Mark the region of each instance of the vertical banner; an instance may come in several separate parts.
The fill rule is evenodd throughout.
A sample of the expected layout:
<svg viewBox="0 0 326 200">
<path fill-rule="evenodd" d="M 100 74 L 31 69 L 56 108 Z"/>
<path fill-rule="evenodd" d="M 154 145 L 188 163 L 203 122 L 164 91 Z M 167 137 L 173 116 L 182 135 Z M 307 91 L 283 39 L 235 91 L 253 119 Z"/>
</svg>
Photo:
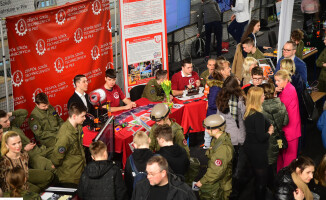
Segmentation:
<svg viewBox="0 0 326 200">
<path fill-rule="evenodd" d="M 120 1 L 121 41 L 122 49 L 125 90 L 127 95 L 131 88 L 137 85 L 146 83 L 155 76 L 155 72 L 159 69 L 168 69 L 167 52 L 167 40 L 166 23 L 165 0 L 120 0 Z"/>
<path fill-rule="evenodd" d="M 110 4 L 109 0 L 84 0 L 75 3 L 71 3 L 53 8 L 20 15 L 13 16 L 6 18 L 7 23 L 9 48 L 15 109 L 24 108 L 31 112 L 35 106 L 34 101 L 37 94 L 41 92 L 46 93 L 49 98 L 50 104 L 54 106 L 63 119 L 67 119 L 68 113 L 67 102 L 74 92 L 73 79 L 76 74 L 85 74 L 89 81 L 88 92 L 100 87 L 104 84 L 105 70 L 113 67 L 113 57 L 110 12 Z"/>
</svg>

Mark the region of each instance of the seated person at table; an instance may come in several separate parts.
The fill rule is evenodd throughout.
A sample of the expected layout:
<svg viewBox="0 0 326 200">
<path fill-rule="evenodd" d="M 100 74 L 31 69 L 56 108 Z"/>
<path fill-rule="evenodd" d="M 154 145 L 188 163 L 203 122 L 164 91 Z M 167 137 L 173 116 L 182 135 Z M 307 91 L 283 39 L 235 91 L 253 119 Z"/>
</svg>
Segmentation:
<svg viewBox="0 0 326 200">
<path fill-rule="evenodd" d="M 182 95 L 184 90 L 186 89 L 190 89 L 194 87 L 199 87 L 201 83 L 200 80 L 200 79 L 197 73 L 193 71 L 193 66 L 190 59 L 184 59 L 182 62 L 182 70 L 179 72 L 173 75 L 172 78 L 171 83 L 172 81 L 172 92 L 173 96 L 177 96 Z"/>
<path fill-rule="evenodd" d="M 134 182 L 134 178 L 136 175 L 131 166 L 131 159 L 132 159 L 137 171 L 140 172 L 145 172 L 146 170 L 146 164 L 147 160 L 153 156 L 153 152 L 149 149 L 150 139 L 146 133 L 142 131 L 138 131 L 135 135 L 133 139 L 134 151 L 128 158 L 126 162 L 125 169 L 125 174 L 124 179 L 127 187 L 128 193 L 129 196 L 133 195 L 132 194 Z"/>
<path fill-rule="evenodd" d="M 155 121 L 155 123 L 152 127 L 149 136 L 151 140 L 149 148 L 153 151 L 155 152 L 159 150 L 161 148 L 160 147 L 156 138 L 155 133 L 155 129 L 159 126 L 157 125 L 162 125 L 166 124 L 170 126 L 172 128 L 173 138 L 173 144 L 177 144 L 186 150 L 188 157 L 190 157 L 189 148 L 185 139 L 184 134 L 183 128 L 177 123 L 169 118 L 170 109 L 169 108 L 166 104 L 161 103 L 156 105 L 152 108 L 150 116 L 151 120 Z"/>
<path fill-rule="evenodd" d="M 243 87 L 242 89 L 244 90 L 245 94 L 247 94 L 250 88 L 255 86 L 262 87 L 263 79 L 263 71 L 261 67 L 254 67 L 253 69 L 252 67 L 251 74 L 251 81 L 250 81 L 251 83 L 244 86 Z"/>
<path fill-rule="evenodd" d="M 57 135 L 56 139 L 56 143 L 54 147 L 53 153 L 51 158 L 52 162 L 56 168 L 56 174 L 58 177 L 60 183 L 62 183 L 62 186 L 69 186 L 75 187 L 78 183 L 81 175 L 83 171 L 86 164 L 85 156 L 82 144 L 82 125 L 85 119 L 86 111 L 86 107 L 80 104 L 76 103 L 72 103 L 70 106 L 68 111 L 69 117 L 62 125 Z"/>
<path fill-rule="evenodd" d="M 282 51 L 283 49 L 283 55 L 278 61 L 274 74 L 276 74 L 277 71 L 280 70 L 280 63 L 284 58 L 288 58 L 293 60 L 295 64 L 296 70 L 301 76 L 305 84 L 307 81 L 307 70 L 306 63 L 299 58 L 295 56 L 296 51 L 297 47 L 296 43 L 292 41 L 287 41 L 284 45 Z"/>
<path fill-rule="evenodd" d="M 6 113 L 5 111 L 1 110 L 0 111 L 0 125 L 2 125 L 3 129 L 4 132 L 9 131 L 13 131 L 19 134 L 22 144 L 23 148 L 27 153 L 28 151 L 29 159 L 29 166 L 34 169 L 49 170 L 53 170 L 52 166 L 53 166 L 52 162 L 49 159 L 52 153 L 53 149 L 54 148 L 47 148 L 46 146 L 42 145 L 37 145 L 31 141 L 19 127 L 21 126 L 27 116 L 28 112 L 24 109 L 19 109 L 12 112 L 10 112 Z M 9 120 L 12 115 L 15 118 L 11 121 Z"/>
<path fill-rule="evenodd" d="M 120 169 L 113 162 L 108 160 L 108 156 L 107 147 L 101 140 L 91 143 L 89 147 L 92 156 L 91 156 L 94 161 L 89 163 L 85 168 L 80 180 L 78 188 L 78 197 L 82 199 L 106 199 L 127 200 L 127 190 L 124 183 Z"/>
<path fill-rule="evenodd" d="M 243 51 L 247 53 L 247 57 L 252 57 L 256 59 L 263 59 L 265 58 L 262 52 L 256 47 L 253 39 L 248 37 L 248 38 L 243 41 L 242 43 Z"/>
<path fill-rule="evenodd" d="M 209 58 L 207 62 L 207 69 L 203 72 L 200 74 L 201 84 L 203 86 L 205 86 L 207 81 L 208 77 L 212 74 L 216 67 L 215 68 L 217 60 L 218 59 L 210 58 Z"/>
<path fill-rule="evenodd" d="M 75 102 L 84 105 L 87 109 L 87 113 L 89 113 L 95 116 L 95 110 L 93 106 L 90 102 L 88 94 L 86 92 L 88 89 L 88 81 L 85 75 L 81 74 L 74 76 L 74 87 L 76 88 L 74 93 L 70 98 L 68 102 L 67 107 L 69 108 L 72 103 Z"/>
<path fill-rule="evenodd" d="M 173 143 L 173 136 L 172 129 L 169 125 L 165 124 L 164 125 L 160 125 L 156 128 L 154 133 L 156 136 L 156 138 L 160 147 L 160 150 L 155 153 L 162 155 L 160 156 L 162 156 L 167 160 L 170 167 L 173 171 L 174 174 L 184 176 L 188 169 L 190 164 L 189 159 L 187 155 L 187 152 L 183 148 L 178 145 Z"/>
<path fill-rule="evenodd" d="M 146 98 L 150 101 L 152 102 L 163 101 L 165 97 L 165 94 L 162 88 L 161 83 L 166 80 L 167 80 L 167 71 L 165 70 L 161 70 L 161 69 L 156 72 L 155 79 L 151 79 L 147 84 L 144 89 L 142 96 L 142 97 Z"/>
<path fill-rule="evenodd" d="M 295 42 L 297 46 L 297 49 L 295 55 L 296 56 L 301 59 L 303 59 L 304 42 L 302 41 L 304 38 L 304 34 L 300 29 L 296 29 L 291 32 L 291 41 Z"/>
<path fill-rule="evenodd" d="M 33 132 L 37 140 L 38 141 L 43 145 L 47 147 L 53 147 L 55 143 L 55 139 L 60 127 L 64 122 L 56 111 L 54 107 L 50 104 L 47 95 L 44 93 L 40 93 L 36 95 L 35 100 L 36 105 L 32 112 L 31 113 L 29 120 L 29 126 L 30 128 Z"/>
<path fill-rule="evenodd" d="M 106 73 L 105 82 L 104 86 L 102 88 L 106 93 L 106 98 L 107 102 L 110 102 L 111 112 L 114 112 L 124 110 L 128 110 L 134 107 L 136 107 L 136 103 L 131 101 L 128 99 L 126 97 L 118 85 L 116 85 L 116 71 L 113 69 L 107 69 L 105 73 Z M 120 100 L 121 100 L 127 105 L 123 106 L 120 106 Z M 105 106 L 104 104 L 103 108 L 107 108 L 106 104 Z"/>
</svg>

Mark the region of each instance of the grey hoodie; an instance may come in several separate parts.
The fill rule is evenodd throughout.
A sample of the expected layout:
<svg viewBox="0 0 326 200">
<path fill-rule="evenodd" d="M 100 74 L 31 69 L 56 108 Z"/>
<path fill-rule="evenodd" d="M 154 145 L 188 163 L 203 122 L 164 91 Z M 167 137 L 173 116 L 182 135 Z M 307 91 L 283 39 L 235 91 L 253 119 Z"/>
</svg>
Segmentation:
<svg viewBox="0 0 326 200">
<path fill-rule="evenodd" d="M 219 7 L 216 1 L 214 0 L 204 0 L 198 11 L 199 18 L 198 21 L 198 30 L 199 34 L 201 34 L 203 25 L 203 15 L 204 17 L 204 24 L 207 24 L 216 21 L 221 21 L 221 12 Z"/>
</svg>

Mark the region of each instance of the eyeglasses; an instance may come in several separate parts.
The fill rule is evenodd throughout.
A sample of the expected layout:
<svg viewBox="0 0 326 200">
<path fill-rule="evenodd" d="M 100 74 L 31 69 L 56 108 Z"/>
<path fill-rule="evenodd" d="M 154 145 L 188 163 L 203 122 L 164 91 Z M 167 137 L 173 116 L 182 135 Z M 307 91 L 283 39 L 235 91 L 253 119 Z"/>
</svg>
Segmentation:
<svg viewBox="0 0 326 200">
<path fill-rule="evenodd" d="M 162 172 L 162 169 L 161 171 L 154 173 L 150 173 L 146 172 L 147 174 L 147 176 L 149 176 L 153 177 L 158 174 Z"/>
<path fill-rule="evenodd" d="M 284 49 L 283 47 L 282 51 L 285 51 L 289 52 L 295 49 Z"/>
</svg>

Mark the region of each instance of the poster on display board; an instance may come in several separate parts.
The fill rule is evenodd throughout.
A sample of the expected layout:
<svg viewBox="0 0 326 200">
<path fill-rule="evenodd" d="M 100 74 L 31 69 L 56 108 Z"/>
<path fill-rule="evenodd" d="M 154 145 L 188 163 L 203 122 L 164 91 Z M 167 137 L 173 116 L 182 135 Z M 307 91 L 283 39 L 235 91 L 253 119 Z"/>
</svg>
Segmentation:
<svg viewBox="0 0 326 200">
<path fill-rule="evenodd" d="M 14 104 L 15 109 L 27 109 L 29 113 L 33 110 L 35 97 L 38 93 L 43 92 L 48 96 L 51 105 L 54 106 L 59 115 L 65 120 L 68 116 L 67 102 L 74 92 L 73 79 L 76 74 L 85 74 L 89 81 L 88 90 L 89 92 L 104 85 L 105 69 L 112 68 L 113 58 L 110 10 L 110 4 L 109 0 L 84 0 L 78 2 L 25 14 L 7 17 L 8 38 L 13 88 Z"/>
<path fill-rule="evenodd" d="M 166 15 L 165 10 L 165 0 L 120 0 L 121 38 L 124 77 L 125 91 L 126 95 L 129 96 L 130 89 L 136 85 L 145 84 L 155 76 L 155 72 L 160 69 L 168 70 L 167 51 Z"/>
</svg>

